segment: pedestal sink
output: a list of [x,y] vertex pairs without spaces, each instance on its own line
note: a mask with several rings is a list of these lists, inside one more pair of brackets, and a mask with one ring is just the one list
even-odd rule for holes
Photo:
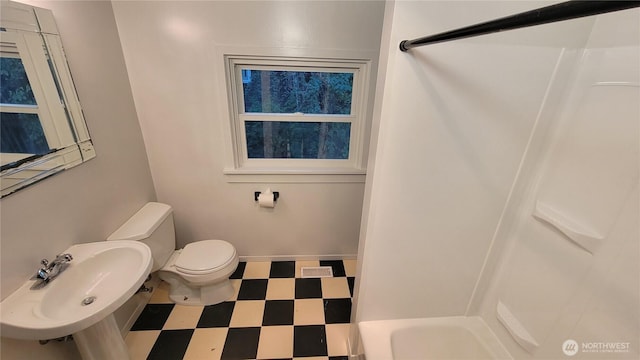
[[74,256],[65,271],[43,287],[34,287],[39,281],[31,279],[0,303],[0,333],[5,337],[18,339],[41,340],[57,338],[72,334],[83,359],[129,359],[128,352],[112,313],[130,298],[144,282],[152,267],[152,258],[150,249],[144,243],[133,241],[104,241],[74,245],[63,252]]

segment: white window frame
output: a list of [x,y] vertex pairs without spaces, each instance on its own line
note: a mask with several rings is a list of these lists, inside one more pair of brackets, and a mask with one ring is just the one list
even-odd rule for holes
[[[242,55],[223,54],[229,108],[232,167],[227,166],[224,171],[229,182],[258,182],[267,180],[274,182],[363,182],[366,173],[364,152],[367,121],[371,60],[360,59]],[[348,72],[354,74],[352,92],[351,111],[349,115],[301,114],[286,114],[244,113],[244,104],[241,68],[248,68],[258,70],[272,70],[322,72]],[[245,121],[318,122],[346,122],[351,124],[350,132],[349,155],[348,159],[263,159],[249,158],[247,152]]]

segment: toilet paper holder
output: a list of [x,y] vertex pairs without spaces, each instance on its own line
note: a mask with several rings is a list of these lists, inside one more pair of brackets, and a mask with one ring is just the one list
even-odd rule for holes
[[[254,193],[254,201],[258,202],[258,198],[261,193],[262,192],[257,191],[255,192]],[[274,201],[277,201],[279,197],[279,192],[277,191],[273,191],[275,192],[272,192],[274,196]]]

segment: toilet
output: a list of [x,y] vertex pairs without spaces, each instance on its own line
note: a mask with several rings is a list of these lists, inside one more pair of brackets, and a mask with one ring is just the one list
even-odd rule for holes
[[175,230],[171,206],[162,203],[150,202],[145,205],[117,230],[109,236],[107,240],[132,240],[144,242],[151,249],[153,260],[152,273],[157,271],[158,276],[170,285],[169,298],[175,303],[185,305],[211,305],[220,303],[232,297],[235,292],[228,277],[237,269],[239,261],[235,246],[223,240],[203,240],[187,244],[183,249],[176,250]]

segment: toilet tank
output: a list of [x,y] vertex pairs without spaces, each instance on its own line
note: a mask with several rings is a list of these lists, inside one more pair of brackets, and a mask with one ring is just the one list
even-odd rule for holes
[[146,204],[119,228],[106,239],[109,240],[131,240],[140,241],[146,244],[151,249],[153,260],[153,266],[151,272],[159,270],[167,261],[175,249],[175,232],[172,209],[170,205],[155,202],[151,202]]

